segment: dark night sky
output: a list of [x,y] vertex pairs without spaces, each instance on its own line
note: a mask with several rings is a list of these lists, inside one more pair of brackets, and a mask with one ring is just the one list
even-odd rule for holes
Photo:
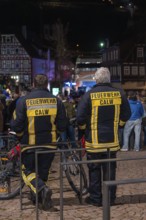
[[81,48],[85,51],[90,49],[94,51],[98,49],[98,46],[99,42],[107,38],[112,42],[117,40],[120,35],[124,32],[127,26],[128,17],[128,13],[120,13],[115,10],[108,8],[98,8],[91,7],[87,8],[81,8],[83,9],[77,8],[63,9],[61,10],[57,9],[52,11],[50,10],[46,12],[46,18],[45,20],[49,22],[53,22],[59,18],[60,18],[63,23],[65,23],[69,22],[69,40],[72,44],[73,45],[79,44]]
[[97,51],[99,42],[107,38],[112,42],[118,41],[119,37],[122,35],[126,28],[129,15],[126,11],[122,13],[108,6],[104,7],[84,6],[86,7],[73,7],[69,8],[65,7],[55,8],[44,8],[41,16],[40,10],[37,7],[24,5],[22,4],[17,5],[13,4],[6,4],[0,7],[0,28],[4,26],[14,25],[18,25],[20,26],[25,24],[30,26],[29,27],[35,30],[35,26],[38,30],[39,28],[40,19],[42,23],[46,23],[51,24],[56,22],[59,17],[63,24],[69,23],[69,27],[68,40],[70,45],[75,48],[75,44],[79,44],[81,49],[85,51],[91,50],[92,51]]

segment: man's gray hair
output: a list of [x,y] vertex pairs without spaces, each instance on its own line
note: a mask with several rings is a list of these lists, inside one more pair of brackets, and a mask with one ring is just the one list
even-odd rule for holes
[[97,83],[110,83],[111,79],[110,81],[110,73],[109,69],[104,67],[100,67],[100,69],[99,67],[95,73],[95,79]]

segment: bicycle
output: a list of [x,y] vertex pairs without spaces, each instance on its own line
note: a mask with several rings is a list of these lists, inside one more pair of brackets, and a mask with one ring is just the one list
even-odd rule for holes
[[[5,148],[5,153],[4,151],[0,152],[0,200],[4,200],[11,199],[20,194],[21,186],[24,187],[24,183],[23,180],[20,180],[20,158],[15,158],[14,160],[10,160],[8,157],[8,152],[11,148],[9,146]],[[77,195],[77,196],[84,195],[88,192],[87,189],[87,180],[85,171],[82,165],[76,164],[70,166],[69,165],[65,165],[64,167],[64,171],[66,175],[66,177],[70,185],[73,190]],[[69,162],[70,160],[75,162],[81,160],[75,151],[71,151],[70,157],[66,157],[64,152],[63,154],[64,156],[63,155],[64,160]],[[19,144],[15,134],[11,132],[10,135],[11,139],[13,139],[11,147],[13,146],[13,147]],[[83,189],[81,193],[80,192],[80,174],[81,176],[83,185],[82,189]],[[20,181],[22,181],[21,185]]]
[[[0,200],[10,199],[15,197],[16,196],[20,193],[20,158],[17,158],[13,160],[9,160],[8,155],[8,151],[13,148],[17,143],[18,145],[18,141],[16,141],[16,137],[15,137],[14,133],[9,133],[9,144],[7,145],[2,149],[1,148],[0,157]],[[21,184],[24,186],[24,183]]]
[[[69,140],[66,142],[61,142],[61,138],[59,137],[58,141],[59,145],[60,143],[61,149],[66,149],[67,151],[62,152],[62,161],[66,163],[67,162],[74,162],[74,164],[68,165],[67,164],[63,166],[63,170],[70,185],[72,189],[77,195],[77,196],[84,195],[88,193],[88,189],[87,178],[85,170],[83,166],[83,165],[75,163],[82,159],[82,154],[81,150],[80,153],[74,149],[71,148],[71,143]],[[81,188],[80,181],[82,181],[82,190],[81,192]],[[80,142],[77,143],[80,145]],[[70,150],[70,151],[67,150],[71,149]]]

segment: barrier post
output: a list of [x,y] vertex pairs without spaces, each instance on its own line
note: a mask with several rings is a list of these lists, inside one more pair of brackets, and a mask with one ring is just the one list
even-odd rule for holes
[[35,152],[35,166],[36,180],[36,220],[39,220],[38,211],[38,154],[36,150]]
[[20,153],[20,210],[22,210],[22,159],[21,150]]
[[60,168],[60,220],[63,220],[63,165],[62,164],[63,160],[63,156],[61,152],[60,155],[60,161],[61,159]]
[[107,186],[105,182],[103,182],[103,220],[110,220],[110,200],[109,195],[110,193],[108,185]]

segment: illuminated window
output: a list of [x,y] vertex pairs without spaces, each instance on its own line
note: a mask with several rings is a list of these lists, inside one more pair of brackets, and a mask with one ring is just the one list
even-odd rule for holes
[[29,60],[24,60],[23,63],[23,67],[25,68],[29,68],[30,66]]
[[114,58],[114,54],[113,53],[115,52],[111,51],[111,60],[115,59]]
[[121,76],[121,66],[118,66],[117,69],[117,73],[120,78]]
[[119,56],[118,48],[115,52],[115,58],[116,60],[120,57]]
[[138,66],[132,66],[132,74],[133,76],[137,76],[138,74]]
[[5,67],[7,68],[11,68],[11,60],[7,60],[5,63]]
[[113,54],[113,58],[115,61],[116,57],[116,51],[114,49]]
[[5,60],[3,60],[2,63],[2,68],[5,68],[6,64]]
[[110,51],[108,54],[108,61],[110,61]]
[[2,52],[1,50],[2,55],[7,54],[7,52],[6,48],[2,48]]
[[145,67],[144,66],[140,66],[139,69],[139,74],[140,76],[144,76],[145,74]]
[[130,66],[124,66],[124,75],[126,76],[130,75]]
[[144,55],[144,48],[142,47],[137,47],[137,57],[143,57]]
[[15,68],[15,63],[13,59],[11,62],[11,67],[14,68]]

